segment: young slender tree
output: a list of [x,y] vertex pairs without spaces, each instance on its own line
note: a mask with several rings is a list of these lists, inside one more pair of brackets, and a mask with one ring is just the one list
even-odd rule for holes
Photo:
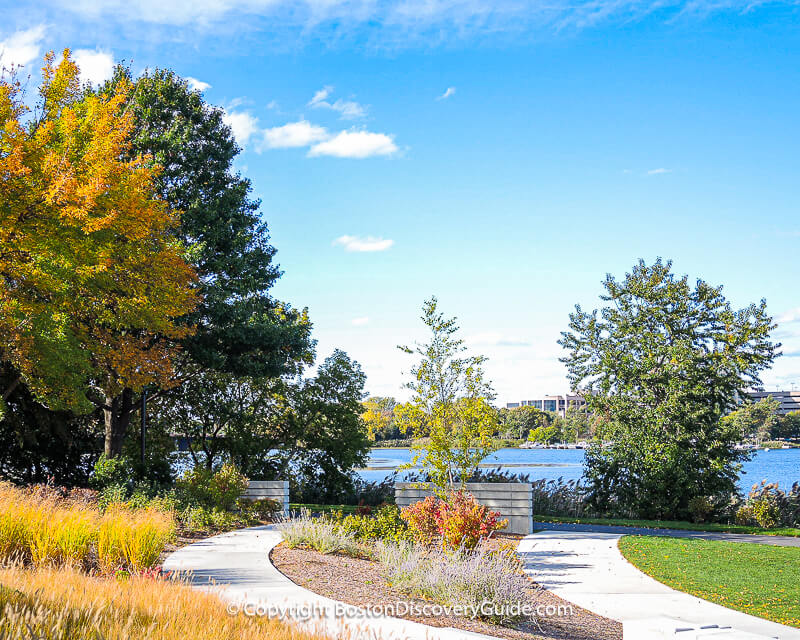
[[466,347],[456,335],[459,329],[456,318],[446,318],[438,309],[438,300],[434,297],[424,302],[422,320],[430,331],[430,341],[413,347],[399,346],[402,352],[419,357],[418,363],[411,369],[411,380],[405,385],[412,393],[411,400],[396,409],[396,420],[401,429],[418,439],[425,438],[425,442],[415,441],[412,460],[407,467],[421,466],[430,476],[434,487],[443,492],[458,485],[462,488],[482,460],[494,450],[492,435],[497,431],[498,422],[497,413],[490,403],[494,396],[491,385],[484,377],[483,367],[486,357],[465,355]]
[[573,388],[580,388],[590,411],[603,422],[603,437],[610,442],[603,446],[596,444],[587,451],[586,472],[592,506],[601,511],[627,513],[643,517],[679,519],[689,517],[688,501],[697,495],[724,502],[735,493],[737,475],[745,455],[734,447],[743,434],[733,423],[721,420],[747,388],[759,384],[759,373],[771,365],[780,346],[770,340],[770,331],[775,327],[763,301],[735,311],[722,294],[722,290],[699,279],[692,288],[687,278],[674,275],[671,263],[659,259],[650,266],[641,260],[621,282],[609,274],[604,282],[603,309],[587,313],[578,306],[570,316],[569,331],[563,333],[560,343],[568,353],[563,359]]

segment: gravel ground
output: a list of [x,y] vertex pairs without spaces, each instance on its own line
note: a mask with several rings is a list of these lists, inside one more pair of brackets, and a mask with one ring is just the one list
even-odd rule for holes
[[[318,594],[354,605],[388,605],[401,601],[426,605],[424,600],[412,598],[392,589],[381,575],[379,563],[369,560],[333,555],[325,555],[309,550],[288,548],[282,544],[272,551],[271,560],[279,570],[297,584]],[[419,618],[408,615],[402,617],[436,627],[451,627],[513,640],[557,639],[570,640],[622,640],[622,624],[602,617],[573,605],[571,615],[544,617],[535,622],[524,622],[513,628],[499,626],[478,620],[460,617]],[[532,583],[526,595],[534,604],[562,606],[571,604]]]

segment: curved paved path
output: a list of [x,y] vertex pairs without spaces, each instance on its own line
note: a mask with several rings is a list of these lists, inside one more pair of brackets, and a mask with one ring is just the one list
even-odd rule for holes
[[492,637],[451,628],[437,628],[410,621],[384,616],[365,618],[363,610],[318,595],[295,584],[275,568],[269,560],[269,553],[283,538],[272,525],[239,530],[206,539],[182,548],[171,554],[163,564],[163,570],[181,573],[197,588],[215,591],[234,608],[242,608],[246,604],[251,612],[270,607],[274,613],[285,612],[287,617],[306,630],[338,638],[353,640],[425,640],[497,640]]
[[697,539],[791,547],[800,547],[800,537],[710,532],[658,528],[562,523],[534,522],[533,529],[541,531],[565,531],[591,533],[608,533],[624,535],[642,535]]
[[674,636],[675,624],[669,635],[647,636],[642,632],[628,632],[645,621],[664,617],[694,627],[712,624],[725,626],[760,637],[775,638],[782,640],[800,640],[800,629],[785,626],[729,609],[672,589],[647,576],[625,560],[616,545],[622,533],[588,531],[540,531],[524,538],[518,548],[527,573],[537,582],[564,599],[606,617],[623,622],[627,639],[638,640],[645,637],[686,637],[682,635]]

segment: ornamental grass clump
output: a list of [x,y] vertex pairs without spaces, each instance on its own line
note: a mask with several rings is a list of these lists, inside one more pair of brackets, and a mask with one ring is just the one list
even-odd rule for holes
[[230,615],[216,593],[204,593],[191,588],[176,580],[163,580],[134,575],[127,578],[90,576],[68,567],[58,569],[43,567],[32,570],[17,566],[0,568],[0,639],[7,640],[261,640],[313,640],[314,636],[279,621],[260,616]]
[[334,522],[324,518],[313,518],[308,510],[302,510],[298,515],[278,525],[288,548],[309,548],[323,554],[340,553],[353,556],[365,555],[365,551],[352,533],[347,532]]
[[474,549],[461,548],[453,551],[435,548],[426,549],[410,544],[377,543],[376,554],[383,568],[383,574],[392,587],[413,596],[429,599],[445,605],[474,607],[478,612],[479,617],[501,624],[509,624],[520,618],[519,604],[529,604],[528,591],[532,587],[524,574],[520,561],[512,550],[493,551],[483,544]]
[[97,534],[97,560],[101,569],[108,572],[121,568],[140,572],[155,565],[162,550],[175,536],[175,521],[171,514],[152,509],[146,509],[133,511],[122,505],[111,505],[102,517]]
[[44,492],[26,492],[5,484],[0,484],[0,562],[30,564],[40,567],[66,565],[86,569],[97,568],[109,572],[119,569],[141,572],[155,565],[165,546],[175,535],[175,522],[172,512],[154,508],[134,509],[118,504],[110,504],[102,515],[98,509],[85,503],[61,500]]

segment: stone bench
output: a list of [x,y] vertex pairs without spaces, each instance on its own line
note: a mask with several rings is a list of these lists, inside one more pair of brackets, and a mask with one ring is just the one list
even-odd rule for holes
[[278,502],[282,507],[282,511],[285,516],[289,516],[289,485],[288,481],[263,481],[251,480],[242,497],[252,500],[269,499]]

